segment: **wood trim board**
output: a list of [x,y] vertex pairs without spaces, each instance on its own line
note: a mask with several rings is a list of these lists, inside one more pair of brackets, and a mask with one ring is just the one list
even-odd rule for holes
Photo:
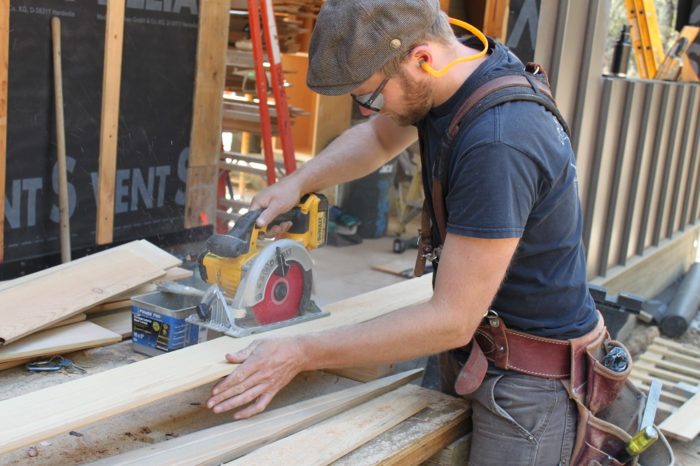
[[0,340],[6,344],[49,326],[126,290],[153,279],[163,274],[162,270],[156,267],[146,260],[126,250],[113,249],[101,252],[83,260],[64,264],[58,272],[42,274],[0,291],[0,302],[4,303],[0,311]]
[[89,321],[85,321],[41,331],[5,346],[0,347],[0,363],[65,353],[115,343],[121,341],[122,337],[118,334]]
[[7,120],[8,116],[7,112],[9,69],[9,0],[0,0],[0,264],[4,259],[4,221],[6,173],[7,129]]
[[123,47],[123,37],[125,14],[125,2],[107,2],[106,15],[104,61],[103,71],[99,161],[99,169],[96,230],[96,244],[107,244],[113,242],[114,207],[118,141],[121,78]]
[[356,449],[422,410],[428,405],[428,398],[424,396],[425,389],[415,385],[407,385],[338,414],[327,420],[269,444],[265,445],[242,457],[224,464],[232,466],[265,466],[269,465],[302,466],[323,466],[328,465]]
[[318,397],[261,414],[249,419],[231,422],[195,432],[191,434],[96,462],[93,466],[101,465],[120,466],[147,464],[151,466],[184,466],[210,464],[216,464],[236,458],[249,452],[258,447],[299,431],[307,427],[390,391],[407,383],[422,372],[414,370]]
[[[0,424],[0,454],[64,432],[80,427],[214,381],[229,374],[235,366],[225,361],[224,354],[242,349],[259,336],[239,338],[223,337],[152,358],[0,402],[0,418],[12,421]],[[265,337],[292,335],[324,330],[366,321],[410,305],[427,301],[432,296],[432,275],[426,275],[325,306],[330,316],[266,332]]]

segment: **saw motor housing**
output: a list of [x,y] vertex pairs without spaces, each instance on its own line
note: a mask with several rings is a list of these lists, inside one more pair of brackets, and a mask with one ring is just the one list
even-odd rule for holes
[[289,221],[293,224],[288,231],[279,237],[295,241],[308,251],[326,245],[328,231],[328,202],[325,196],[318,194],[307,194],[294,209],[278,217],[266,227],[259,227],[255,222],[262,211],[251,211],[242,216],[226,235],[213,235],[207,242],[207,250],[199,258],[200,275],[206,282],[219,286],[227,297],[234,297],[242,281],[246,264],[259,253],[258,240],[267,233],[267,228]]

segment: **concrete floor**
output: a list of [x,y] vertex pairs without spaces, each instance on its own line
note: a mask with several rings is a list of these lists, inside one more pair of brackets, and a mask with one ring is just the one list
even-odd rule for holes
[[385,265],[389,264],[399,270],[412,268],[415,262],[416,249],[410,249],[401,254],[392,253],[392,246],[393,238],[385,237],[378,239],[364,240],[361,244],[341,247],[328,246],[312,251],[311,255],[314,260],[314,299],[320,307],[327,304],[406,280],[399,276],[384,272],[373,270],[371,266]]

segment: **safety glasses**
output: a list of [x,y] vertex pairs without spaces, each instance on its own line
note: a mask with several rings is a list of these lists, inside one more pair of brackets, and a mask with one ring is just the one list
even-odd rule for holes
[[390,78],[385,78],[379,85],[372,93],[365,94],[358,96],[351,94],[354,101],[360,106],[364,108],[375,112],[379,112],[384,102],[383,96],[380,94],[383,90]]

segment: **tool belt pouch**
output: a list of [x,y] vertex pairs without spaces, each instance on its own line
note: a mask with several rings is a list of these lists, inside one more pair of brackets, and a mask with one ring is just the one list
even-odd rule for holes
[[[631,369],[631,357],[625,347],[619,342],[609,339],[606,330],[592,341],[579,345],[576,340],[572,340],[572,364],[571,379],[562,381],[568,392],[571,399],[576,403],[579,417],[571,465],[595,466],[600,464],[623,465],[616,458],[620,457],[631,438],[639,429],[646,398],[628,379]],[[659,433],[660,439],[639,456],[624,465],[672,465],[674,461],[672,451],[663,436]],[[620,371],[615,371],[603,364],[602,359],[612,351],[623,354],[627,361],[626,368]]]

